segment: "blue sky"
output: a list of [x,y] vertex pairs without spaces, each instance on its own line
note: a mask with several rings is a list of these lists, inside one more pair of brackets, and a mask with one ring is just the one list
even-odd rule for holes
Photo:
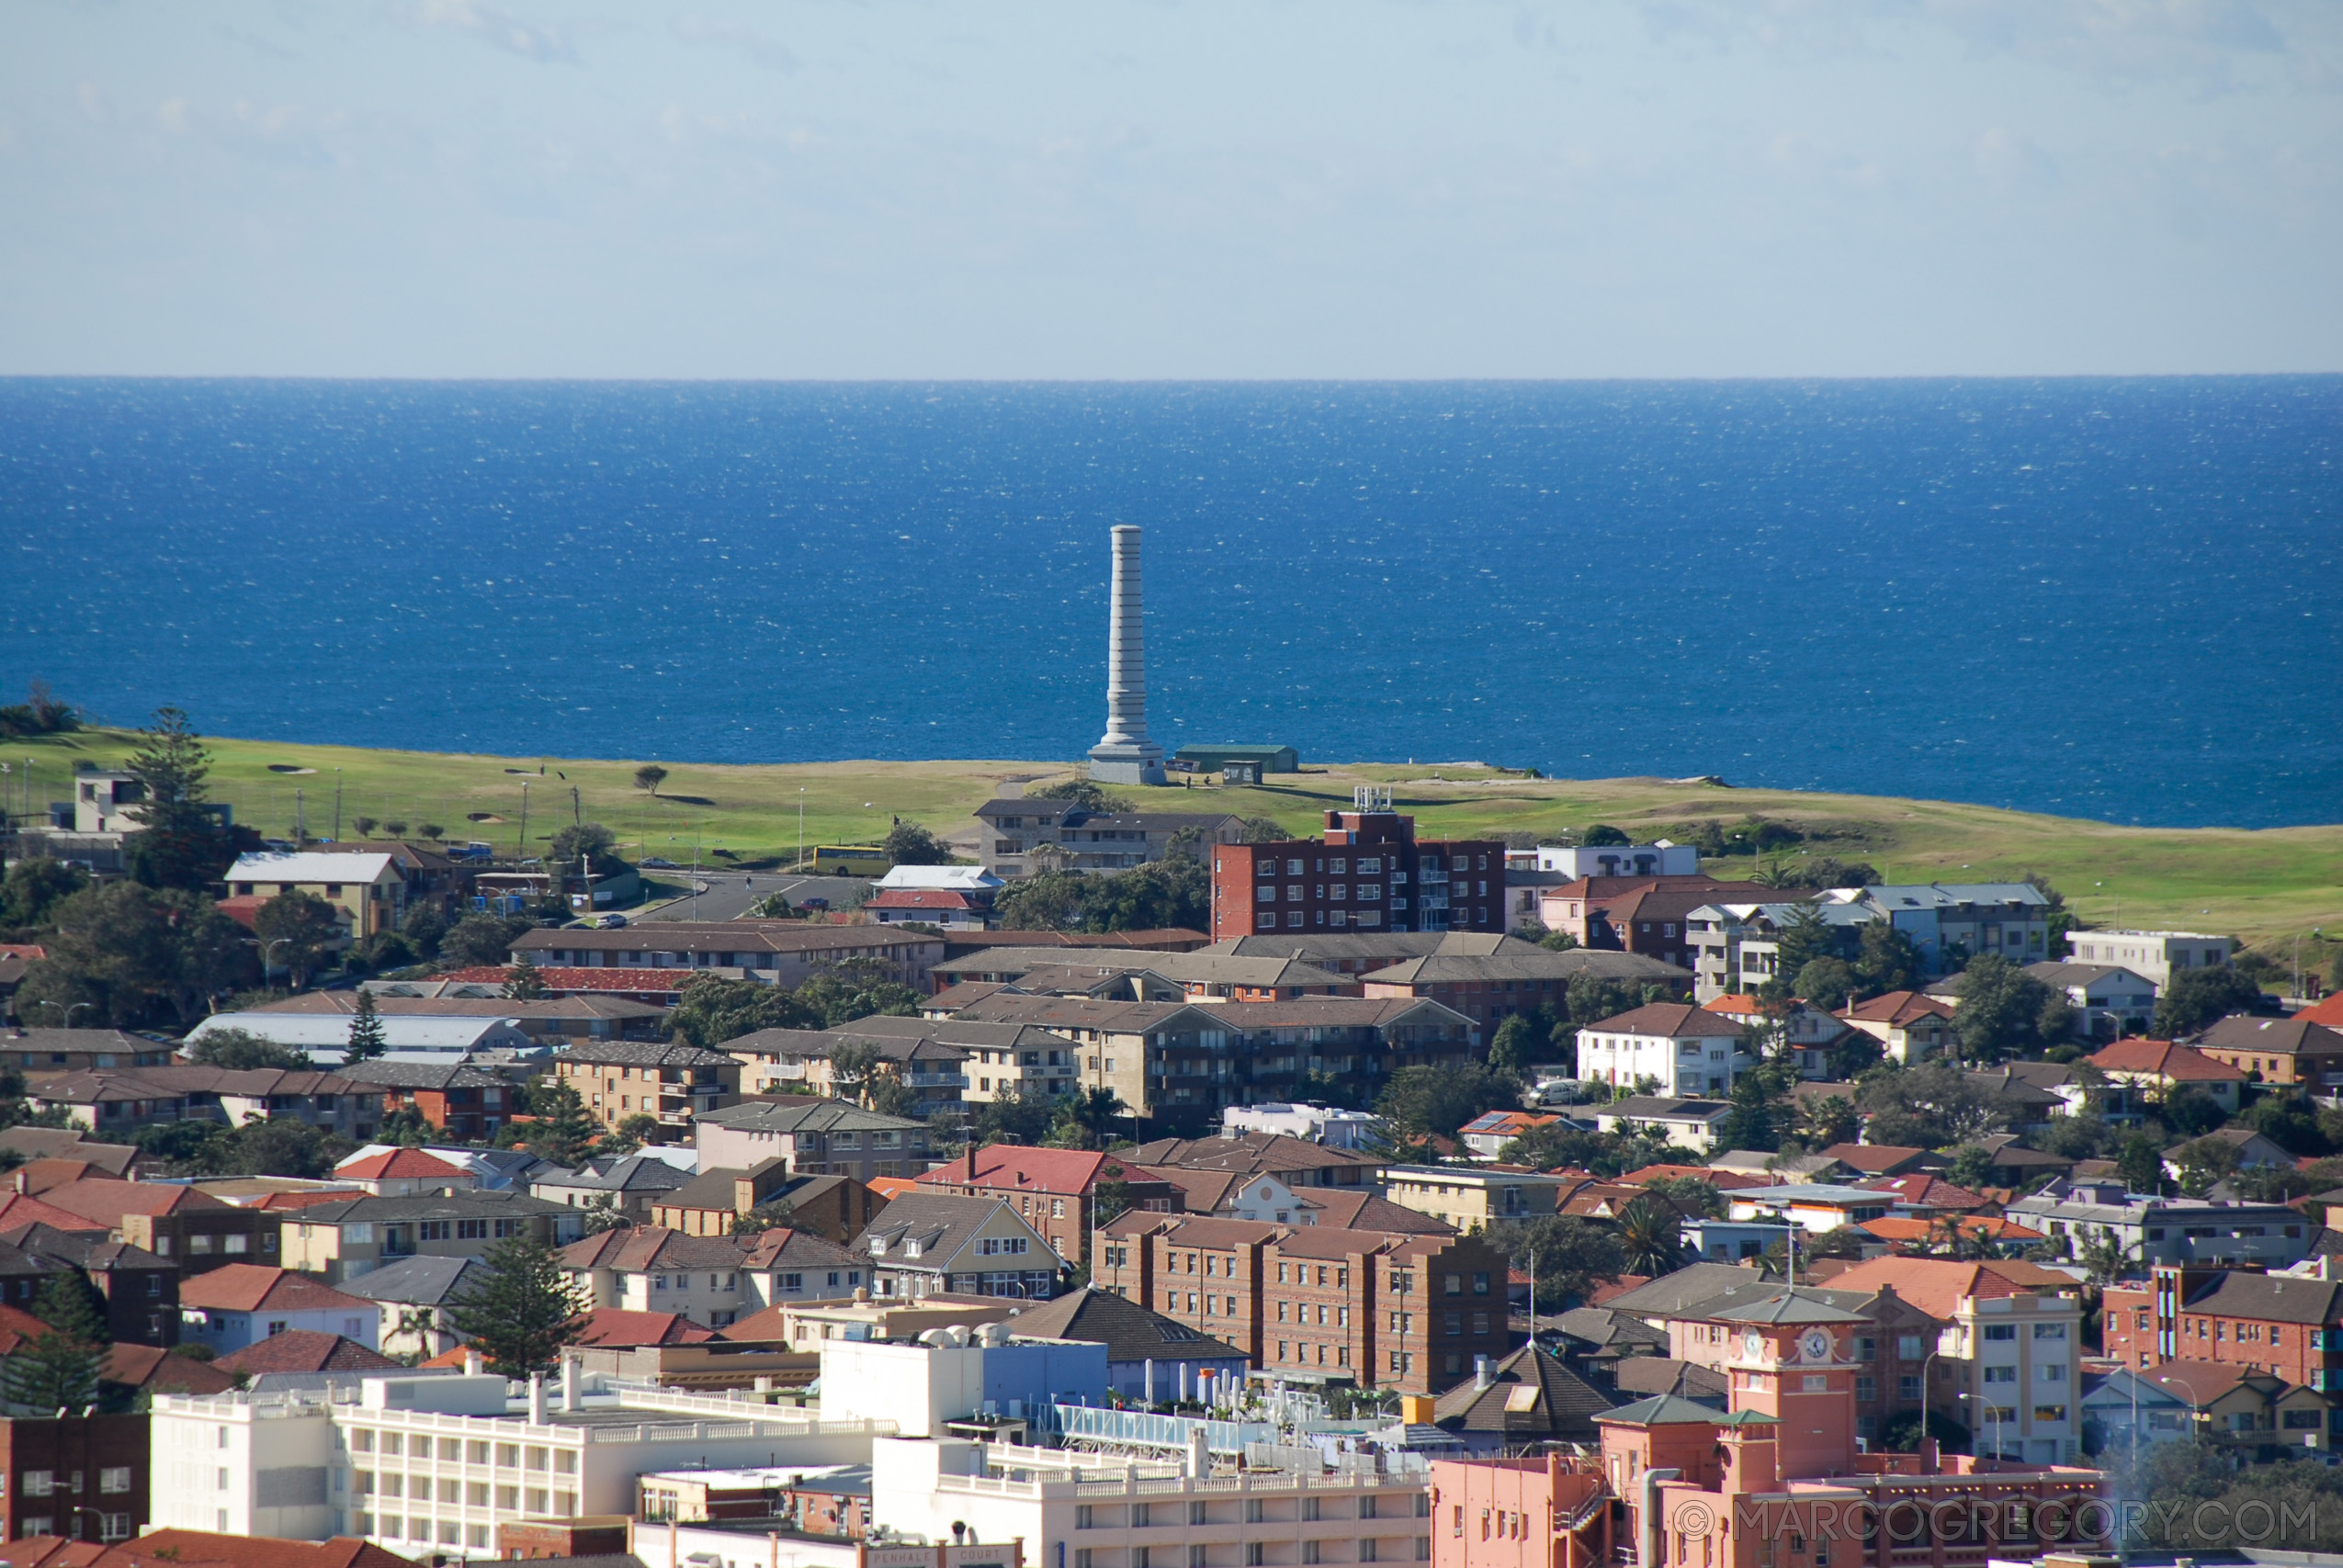
[[1262,0],[1249,4],[474,4],[468,0],[153,4],[12,0],[0,25],[0,373],[830,378],[1581,377],[2225,372],[2343,369],[2343,5],[2326,0],[1591,0],[1550,6]]

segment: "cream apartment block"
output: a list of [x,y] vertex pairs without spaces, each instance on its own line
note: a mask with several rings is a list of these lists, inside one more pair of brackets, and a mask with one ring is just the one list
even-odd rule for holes
[[337,1285],[399,1259],[418,1256],[481,1259],[496,1243],[526,1235],[556,1247],[574,1241],[583,1233],[584,1213],[514,1191],[450,1191],[436,1194],[391,1198],[361,1197],[283,1212],[281,1228],[282,1265]]
[[2231,961],[2232,938],[2182,931],[2095,930],[2070,931],[2066,940],[2072,960],[2080,963],[2119,965],[2151,981],[2160,990],[2168,984],[2173,971],[2224,966]]
[[760,1404],[637,1388],[594,1394],[572,1366],[557,1394],[538,1384],[516,1400],[501,1376],[367,1377],[356,1404],[334,1402],[322,1393],[156,1396],[151,1416],[153,1470],[149,1517],[161,1527],[279,1539],[319,1540],[336,1535],[358,1536],[402,1554],[494,1555],[498,1527],[523,1519],[632,1514],[640,1472],[680,1466],[861,1463],[876,1434],[893,1431],[891,1422],[821,1422]]
[[1385,1197],[1391,1202],[1449,1224],[1464,1235],[1483,1231],[1497,1222],[1554,1214],[1566,1189],[1574,1185],[1562,1178],[1535,1172],[1478,1170],[1463,1167],[1390,1166],[1385,1172]]
[[1975,1450],[2034,1464],[2077,1463],[2081,1432],[2080,1376],[2082,1306],[2079,1283],[2032,1265],[2015,1262],[1968,1263],[1882,1257],[1832,1277],[1831,1289],[1869,1293],[1891,1285],[1902,1298],[1948,1325],[1940,1334],[1927,1381],[1927,1406],[1972,1432]]
[[348,852],[293,852],[241,855],[224,876],[234,897],[267,899],[299,890],[332,905],[350,937],[360,940],[398,925],[404,917],[405,877],[395,857],[385,853]]

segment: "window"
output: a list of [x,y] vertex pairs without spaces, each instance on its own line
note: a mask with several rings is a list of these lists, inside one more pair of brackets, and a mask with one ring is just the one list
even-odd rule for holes
[[2016,1337],[2016,1325],[2009,1324],[1986,1325],[1983,1337],[1986,1341],[2013,1341]]
[[2016,1382],[2019,1370],[2014,1366],[1986,1366],[1983,1371],[1983,1382],[1987,1384]]
[[423,1221],[418,1223],[418,1239],[423,1242],[444,1241],[450,1239],[450,1221]]
[[2061,1404],[2038,1404],[2033,1407],[2033,1418],[2035,1422],[2051,1423],[2061,1423],[2066,1419],[2066,1405]]
[[489,1222],[483,1218],[457,1221],[457,1239],[472,1240],[487,1240]]
[[[19,1484],[20,1495],[28,1497],[47,1497],[54,1489],[54,1474],[51,1470],[28,1470],[21,1473]],[[223,1427],[221,1430],[224,1438],[225,1430]]]
[[1917,1334],[1904,1334],[1897,1337],[1897,1355],[1901,1359],[1919,1359],[1924,1357],[1924,1336]]
[[2032,1325],[2032,1337],[2035,1341],[2054,1340],[2063,1340],[2066,1338],[2066,1325],[2062,1323],[2038,1323]]

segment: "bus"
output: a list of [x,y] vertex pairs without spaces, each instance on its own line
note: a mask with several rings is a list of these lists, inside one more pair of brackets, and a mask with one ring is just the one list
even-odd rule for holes
[[817,846],[813,852],[811,870],[814,874],[853,875],[876,877],[884,875],[894,866],[891,858],[883,848],[876,846]]

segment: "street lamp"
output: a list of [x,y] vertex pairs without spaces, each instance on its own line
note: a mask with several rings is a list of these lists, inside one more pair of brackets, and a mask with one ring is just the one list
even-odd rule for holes
[[294,939],[288,938],[271,939],[265,943],[256,938],[241,939],[243,944],[262,947],[264,952],[264,987],[267,983],[274,967],[270,954],[275,946],[286,944]]
[[1975,1402],[1979,1407],[1981,1417],[1980,1426],[1991,1425],[1992,1432],[1993,1459],[1999,1461],[2006,1457],[2000,1447],[1998,1429],[2002,1423],[1997,1413],[1998,1408],[1985,1394],[1964,1392],[1957,1395],[1959,1399]]
[[[94,1009],[96,1004],[84,1001],[62,1007],[65,1016],[64,1027],[68,1029],[72,1027],[71,1020],[74,1012],[85,1009]],[[52,1000],[42,999],[39,1005],[55,1009],[62,1005]]]

